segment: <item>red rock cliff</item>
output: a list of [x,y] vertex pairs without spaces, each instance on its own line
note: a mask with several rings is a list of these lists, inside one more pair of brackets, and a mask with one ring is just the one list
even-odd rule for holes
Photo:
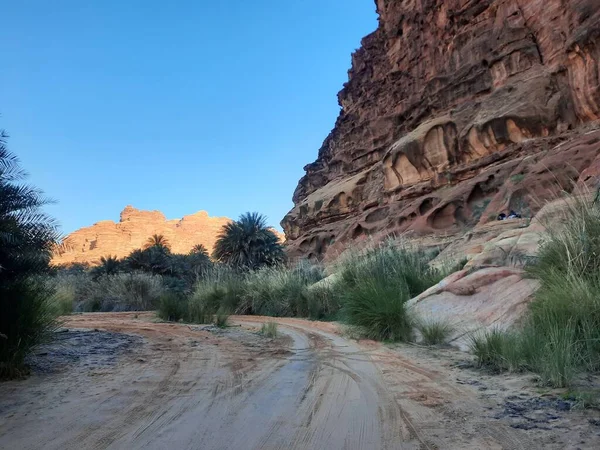
[[53,259],[54,264],[88,263],[93,265],[98,263],[101,257],[111,255],[121,258],[126,256],[134,250],[142,248],[149,238],[154,234],[164,235],[169,242],[171,249],[174,253],[188,253],[196,244],[202,244],[211,252],[223,225],[231,220],[224,217],[210,217],[207,212],[203,211],[179,219],[169,220],[159,211],[144,211],[128,206],[120,213],[120,221],[116,223],[112,221],[101,221],[91,226],[77,230],[66,237]]
[[332,132],[325,140],[316,161],[307,165],[293,197],[295,206],[283,220],[290,256],[329,256],[343,249],[349,241],[412,231],[418,233],[457,232],[494,218],[498,212],[516,209],[527,215],[538,210],[540,202],[562,189],[571,191],[578,180],[591,181],[600,167],[600,133],[593,131],[600,116],[600,2],[594,0],[377,0],[378,30],[363,39],[361,48],[353,55],[349,79],[338,96],[342,109]]

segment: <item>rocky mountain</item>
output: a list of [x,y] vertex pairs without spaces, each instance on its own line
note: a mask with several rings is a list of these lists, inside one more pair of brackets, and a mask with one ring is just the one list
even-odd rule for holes
[[410,232],[417,235],[452,235],[496,219],[499,213],[513,210],[529,217],[548,199],[581,183],[595,184],[600,170],[600,73],[600,7],[597,0],[376,0],[379,23],[377,30],[363,39],[361,48],[353,54],[349,80],[338,95],[341,111],[334,128],[321,147],[316,161],[305,167],[306,174],[300,181],[293,196],[295,206],[282,221],[291,256],[331,257],[352,241]]
[[181,219],[167,220],[163,213],[156,211],[146,211],[140,210],[128,205],[120,214],[120,219],[118,223],[109,220],[96,223],[92,226],[80,229],[68,235],[63,241],[53,258],[53,264],[87,263],[92,264],[98,263],[101,257],[111,255],[119,257],[125,257],[132,251],[143,247],[149,237],[155,234],[165,235],[170,244],[171,250],[175,253],[188,253],[196,244],[202,244],[211,252],[222,226],[231,220],[225,217],[210,217],[206,211],[201,211],[194,214],[185,216]]

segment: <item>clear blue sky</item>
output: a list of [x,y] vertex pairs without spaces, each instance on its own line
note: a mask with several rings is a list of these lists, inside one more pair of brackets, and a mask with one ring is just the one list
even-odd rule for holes
[[7,147],[17,154],[31,176],[29,180],[59,202],[47,210],[61,222],[64,234],[106,218],[116,220],[124,205],[163,211],[168,218],[177,218],[203,209],[214,215],[236,218],[243,212],[256,210],[268,216],[270,224],[277,225],[292,205],[291,198],[304,165],[315,160],[319,146],[333,126],[339,110],[336,95],[347,78],[351,52],[360,46],[360,38],[377,28],[374,0],[206,0],[167,2],[159,1],[22,1],[4,2],[1,10],[0,45],[0,126],[11,135]]

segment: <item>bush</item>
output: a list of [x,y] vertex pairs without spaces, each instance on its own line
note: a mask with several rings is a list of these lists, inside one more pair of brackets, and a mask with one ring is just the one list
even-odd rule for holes
[[274,322],[266,322],[268,323],[263,323],[261,329],[259,333],[264,336],[270,338],[276,338],[278,335],[278,324]]
[[199,281],[196,284],[189,300],[190,321],[200,323],[210,323],[214,314],[219,310],[225,313],[233,312],[237,310],[241,300],[242,296],[244,281],[244,275],[224,266],[214,266],[201,274]]
[[[2,325],[0,336],[0,378],[19,376],[27,373],[27,368],[23,366],[24,359],[36,346],[49,340],[57,325],[55,308],[49,299],[52,294],[45,283],[31,278],[15,283],[7,283],[0,286],[0,298],[3,304],[0,321]],[[18,319],[9,323],[5,320],[12,317]]]
[[323,278],[322,269],[307,263],[302,263],[290,269],[281,266],[264,268],[246,275],[243,289],[242,300],[239,310],[248,313],[272,316],[293,316],[306,317],[310,316],[309,305],[309,297],[307,293],[307,287]]
[[379,340],[405,341],[411,339],[413,320],[405,306],[406,301],[427,289],[441,280],[446,275],[439,270],[429,266],[430,255],[421,250],[389,241],[385,244],[362,254],[356,253],[349,255],[343,263],[340,278],[341,288],[341,299],[343,316],[350,325],[361,328],[366,337]]
[[218,312],[227,296],[226,289],[215,283],[199,283],[188,301],[188,321],[195,323],[204,324],[212,323],[215,314]]
[[528,316],[522,329],[515,333],[495,333],[475,343],[473,350],[482,364],[489,365],[499,370],[531,370],[537,372],[545,383],[558,387],[568,386],[581,370],[600,371],[600,256],[600,207],[597,203],[578,198],[570,198],[565,201],[566,211],[563,216],[555,217],[551,223],[546,223],[546,233],[540,249],[536,263],[528,268],[532,276],[539,278],[540,286],[530,307]]
[[76,291],[75,286],[63,280],[51,284],[54,293],[52,296],[50,301],[57,316],[69,315],[73,312],[76,296]]
[[340,286],[333,282],[328,283],[322,282],[306,287],[304,294],[306,302],[307,313],[307,317],[317,320],[335,320],[339,315],[341,307],[341,303]]
[[229,314],[226,313],[222,311],[219,311],[215,314],[214,319],[214,323],[217,327],[222,328],[226,328],[228,325],[229,318]]
[[20,168],[17,158],[5,148],[6,135],[0,131],[0,377],[15,376],[25,371],[23,364],[25,356],[37,345],[45,340],[56,326],[54,309],[50,301],[53,294],[52,287],[37,278],[41,274],[48,272],[50,255],[57,239],[56,224],[41,211],[41,207],[48,203],[39,190],[22,183],[26,173]]
[[471,336],[471,350],[477,358],[477,364],[481,367],[486,367],[492,370],[497,371],[511,370],[514,371],[522,369],[522,363],[520,347],[521,343],[517,334],[508,333],[497,329],[493,329],[480,334]]
[[159,300],[163,292],[162,278],[159,276],[136,272],[128,274],[120,274],[107,278],[108,290],[109,298],[114,299],[114,304],[112,310],[122,311],[131,310],[149,310],[154,309],[158,306]]
[[151,310],[159,307],[159,299],[165,290],[160,276],[139,272],[121,273],[116,275],[102,276],[94,281],[88,274],[72,275],[59,275],[55,280],[60,289],[74,290],[75,310],[86,312],[98,312],[140,310]]
[[272,266],[280,264],[286,259],[283,247],[274,231],[267,226],[265,217],[257,213],[245,213],[237,220],[224,225],[217,239],[213,254],[214,259],[222,263],[241,270],[256,270],[265,266]]
[[361,327],[364,337],[377,340],[402,341],[410,341],[412,334],[413,321],[405,307],[405,302],[410,298],[406,285],[400,282],[382,282],[382,280],[372,280],[364,279],[361,283],[346,291],[342,297],[344,316],[349,325]]
[[161,295],[157,314],[163,320],[175,322],[186,319],[188,315],[188,309],[186,299],[174,293],[168,292]]
[[426,321],[419,321],[416,325],[422,336],[424,345],[441,345],[447,343],[450,336],[455,330],[453,326],[448,321],[437,321],[430,320]]

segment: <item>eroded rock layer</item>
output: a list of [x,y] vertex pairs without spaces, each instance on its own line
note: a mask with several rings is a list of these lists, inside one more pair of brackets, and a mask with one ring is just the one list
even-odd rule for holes
[[494,219],[499,213],[514,210],[524,215],[535,213],[546,199],[564,190],[571,191],[579,180],[593,184],[600,168],[600,132],[596,131],[600,113],[600,4],[594,0],[376,0],[380,23],[376,31],[363,39],[361,48],[353,54],[349,80],[338,96],[342,109],[334,128],[319,151],[317,160],[307,166],[293,197],[295,205],[282,222],[291,256],[318,257],[333,256],[347,246],[348,241],[408,232],[423,233],[454,233]]
[[87,263],[93,265],[98,263],[101,257],[112,255],[120,258],[128,255],[134,250],[142,248],[150,237],[155,234],[162,235],[166,238],[172,251],[176,253],[188,253],[194,246],[199,244],[203,245],[211,252],[222,226],[231,220],[224,217],[210,217],[207,212],[203,211],[179,219],[169,220],[159,211],[144,211],[128,206],[120,213],[120,221],[116,223],[110,220],[98,222],[91,226],[77,230],[66,237],[53,257],[53,264]]

